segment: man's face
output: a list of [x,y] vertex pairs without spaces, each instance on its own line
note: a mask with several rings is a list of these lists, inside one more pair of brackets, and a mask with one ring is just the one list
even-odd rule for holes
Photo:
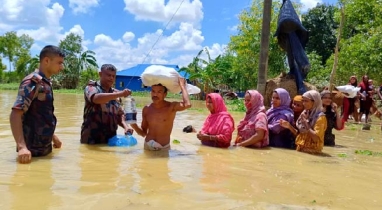
[[104,69],[99,72],[100,80],[101,84],[106,86],[108,87],[112,87],[115,81],[116,77],[116,71],[115,71]]
[[165,91],[165,87],[163,86],[157,86],[159,85],[155,86],[156,85],[152,86],[151,91],[151,95],[153,102],[162,101],[163,101],[167,94]]
[[43,61],[46,66],[47,66],[47,70],[51,75],[55,75],[59,73],[64,67],[64,58],[60,56],[55,56],[51,57],[45,57]]

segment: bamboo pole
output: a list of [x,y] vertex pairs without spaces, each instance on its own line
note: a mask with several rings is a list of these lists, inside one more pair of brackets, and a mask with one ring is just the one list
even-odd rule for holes
[[343,28],[345,14],[344,16],[344,6],[342,6],[341,9],[341,15],[339,31],[335,48],[334,61],[332,69],[330,76],[330,81],[329,86],[330,94],[332,94],[333,88],[333,82],[336,72],[336,71],[338,64],[338,54],[340,42],[342,32]]

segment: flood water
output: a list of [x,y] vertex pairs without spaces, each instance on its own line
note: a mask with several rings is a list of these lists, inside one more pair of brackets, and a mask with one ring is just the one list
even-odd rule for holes
[[[58,121],[56,133],[63,143],[62,149],[55,149],[52,155],[42,158],[34,158],[31,164],[23,165],[16,162],[15,144],[10,129],[8,117],[16,95],[16,91],[0,91],[0,141],[0,209],[66,209],[94,210],[113,209],[382,209],[382,155],[371,156],[355,154],[355,150],[369,150],[382,153],[382,135],[379,126],[373,125],[370,131],[362,131],[360,125],[350,125],[343,131],[335,131],[337,144],[342,146],[333,148],[325,147],[324,151],[328,156],[316,156],[283,149],[269,148],[260,150],[243,148],[218,149],[201,146],[195,134],[182,134],[182,128],[190,124],[200,129],[207,114],[205,111],[189,110],[177,113],[171,138],[179,140],[180,144],[173,144],[168,158],[161,152],[144,152],[143,147],[143,138],[137,137],[139,144],[131,149],[102,146],[88,146],[80,144],[80,130],[84,103],[82,95],[68,94],[55,94],[55,111]],[[245,113],[234,113],[236,125]],[[141,103],[148,103],[150,99],[136,98]],[[204,103],[193,102],[195,107],[204,107]],[[121,128],[118,133],[124,133]]]

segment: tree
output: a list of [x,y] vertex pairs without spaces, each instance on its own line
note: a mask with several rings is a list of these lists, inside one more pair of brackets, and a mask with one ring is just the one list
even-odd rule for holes
[[333,54],[336,43],[336,31],[338,27],[338,23],[335,19],[335,14],[338,10],[335,6],[331,5],[320,4],[315,7],[311,9],[306,13],[302,15],[302,23],[309,32],[309,41],[306,47],[306,52],[310,53],[314,52],[322,58],[321,64],[322,62],[323,66],[326,62],[326,60]]
[[[238,27],[238,34],[231,37],[228,46],[229,53],[235,54],[236,58],[233,64],[233,68],[235,73],[240,76],[242,90],[251,89],[257,86],[257,75],[258,73],[257,68],[259,65],[261,35],[263,7],[263,4],[261,0],[254,0],[251,7],[247,10],[243,10],[239,16],[240,23]],[[272,77],[286,71],[285,58],[285,54],[278,45],[277,39],[273,37],[273,34],[270,34],[269,52],[268,59],[268,75]],[[276,32],[277,22],[277,12],[281,6],[280,2],[273,2],[272,6],[272,10],[270,30],[272,32]]]
[[[16,71],[19,78],[20,79],[21,79],[25,76],[33,71],[37,67],[35,66],[36,65],[32,66],[29,65],[30,61],[32,58],[30,54],[30,50],[34,42],[34,39],[28,35],[24,34],[22,34],[22,35],[18,37],[19,41],[19,46],[20,46],[16,51],[16,57],[14,63],[15,71]],[[33,67],[33,69],[30,68]]]
[[18,51],[21,47],[21,44],[19,38],[14,30],[10,32],[6,32],[1,38],[0,42],[1,47],[0,48],[0,53],[4,55],[3,56],[8,58],[9,62],[9,66],[8,67],[10,72],[12,68],[12,64],[14,60],[17,55]]
[[[377,0],[372,0],[368,1],[364,0],[354,0],[350,1],[346,1],[345,14],[344,35],[342,36],[343,40],[340,48],[337,74],[336,83],[346,83],[348,79],[351,75],[355,75],[360,78],[363,74],[368,74],[370,78],[374,80],[378,83],[382,82],[382,70],[381,72],[382,60],[381,52],[382,46],[382,15],[380,11],[382,11],[382,4]],[[333,62],[333,57],[330,62]]]
[[[188,79],[192,80],[200,86],[203,86],[203,92],[207,93],[212,91],[212,90],[216,89],[216,85],[220,83],[222,76],[221,74],[224,70],[219,69],[219,64],[218,66],[215,62],[216,60],[220,60],[221,55],[219,55],[216,59],[212,59],[209,52],[207,48],[200,50],[197,55],[193,60],[194,61],[187,66],[189,67],[184,67],[180,69],[180,71],[184,71],[188,73],[190,75]],[[203,52],[207,53],[206,54],[207,58],[206,60],[202,58]]]
[[81,72],[87,69],[92,68],[98,68],[94,52],[89,50],[82,52],[82,39],[80,36],[73,33],[69,33],[64,39],[60,41],[59,46],[66,54],[64,65],[64,70],[60,72],[60,74],[56,77],[59,82],[63,88],[73,89],[78,87],[80,79]]

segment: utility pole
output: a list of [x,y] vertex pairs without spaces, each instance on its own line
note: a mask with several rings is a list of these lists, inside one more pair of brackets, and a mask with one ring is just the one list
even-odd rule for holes
[[261,35],[260,54],[259,63],[258,74],[257,89],[264,97],[264,94],[265,96],[268,65],[269,40],[270,34],[271,8],[272,10],[272,0],[264,0],[263,13],[262,30]]

